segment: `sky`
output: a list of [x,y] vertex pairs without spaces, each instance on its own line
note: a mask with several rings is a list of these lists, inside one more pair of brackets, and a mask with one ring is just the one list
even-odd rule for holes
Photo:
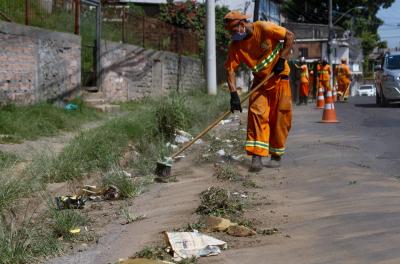
[[386,40],[389,48],[400,47],[400,0],[396,0],[389,9],[383,9],[379,10],[377,16],[384,21],[384,25],[380,26],[378,30],[381,40]]

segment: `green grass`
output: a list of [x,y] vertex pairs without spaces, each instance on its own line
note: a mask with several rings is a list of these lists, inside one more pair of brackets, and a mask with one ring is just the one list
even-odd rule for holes
[[238,198],[232,196],[228,190],[214,186],[200,193],[201,202],[199,206],[196,210],[197,213],[201,215],[211,215],[221,217],[227,217],[229,218],[241,216],[243,214],[244,206],[243,202]]
[[22,106],[8,105],[0,108],[0,134],[6,136],[0,137],[0,143],[16,143],[26,139],[30,139],[32,140],[42,136],[53,136],[63,130],[69,131],[77,128],[86,122],[100,118],[100,115],[93,109],[86,107],[82,102],[76,101],[82,107],[75,111],[67,111],[62,108],[57,107],[47,103],[41,103],[31,106]]
[[29,182],[17,178],[7,173],[3,174],[3,172],[1,176],[0,174],[0,213],[6,209],[7,209],[13,206],[15,201],[19,198],[29,193]]
[[[29,174],[46,182],[59,182],[79,178],[85,173],[96,172],[105,173],[116,164],[121,157],[129,142],[133,142],[139,154],[138,158],[130,163],[134,171],[141,176],[148,176],[154,172],[156,161],[169,153],[165,146],[167,140],[165,131],[180,128],[188,128],[192,125],[193,130],[197,130],[197,126],[203,128],[228,105],[228,99],[224,94],[217,96],[208,96],[198,91],[179,96],[174,94],[167,98],[147,99],[138,102],[123,104],[121,108],[129,113],[119,118],[109,121],[100,127],[82,132],[66,146],[62,152],[56,157],[45,157],[39,158],[28,168]],[[174,118],[158,118],[161,112],[166,116],[171,116]]]
[[64,210],[60,210],[51,208],[50,211],[50,216],[52,221],[51,226],[53,233],[56,237],[61,237],[65,240],[69,240],[73,241],[78,239],[82,237],[82,231],[78,234],[70,234],[70,230],[78,228],[83,229],[82,227],[88,223],[88,219],[76,210],[70,210],[72,209]]
[[130,177],[126,176],[120,168],[112,168],[103,178],[102,182],[104,187],[111,185],[112,185],[118,188],[120,196],[121,199],[128,198],[132,198],[140,194],[142,190],[142,183],[137,181],[135,181]]
[[46,257],[51,256],[61,251],[60,243],[55,236],[49,232],[46,228],[35,226],[30,222],[25,222],[19,225],[13,220],[6,222],[4,220],[0,220],[0,263],[5,264],[35,263],[39,257]]
[[0,172],[5,169],[11,167],[11,166],[16,164],[19,160],[17,156],[13,154],[0,151]]

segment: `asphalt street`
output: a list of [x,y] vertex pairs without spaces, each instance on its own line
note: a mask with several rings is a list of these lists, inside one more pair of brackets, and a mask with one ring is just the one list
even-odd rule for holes
[[277,171],[264,170],[263,175],[267,184],[266,191],[273,201],[273,214],[286,216],[287,221],[277,226],[286,236],[285,240],[272,241],[263,245],[224,252],[214,263],[280,263],[285,264],[358,263],[362,264],[371,263],[400,263],[400,104],[384,108],[375,106],[375,97],[354,97],[347,103],[335,104],[339,124],[326,124],[316,123],[321,119],[322,111],[314,109],[314,105],[299,106],[294,109],[294,117],[293,128],[289,136],[287,147],[288,151],[282,168]]

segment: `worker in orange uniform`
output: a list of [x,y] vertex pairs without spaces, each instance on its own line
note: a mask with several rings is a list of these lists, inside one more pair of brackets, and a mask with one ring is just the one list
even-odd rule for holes
[[308,68],[306,64],[305,59],[304,57],[301,57],[300,62],[301,66],[299,67],[300,69],[300,92],[299,105],[301,105],[303,103],[307,105],[308,104],[309,86],[309,77]]
[[267,167],[280,167],[281,156],[285,153],[285,144],[291,126],[292,114],[292,100],[288,77],[290,70],[287,62],[294,40],[294,35],[288,30],[271,22],[259,21],[251,23],[247,21],[248,16],[236,11],[232,11],[224,16],[224,28],[230,32],[232,41],[229,47],[227,59],[225,63],[227,74],[227,81],[231,96],[231,111],[242,110],[239,97],[236,90],[235,73],[240,63],[245,63],[253,72],[254,79],[252,89],[273,72],[274,76],[250,97],[249,102],[246,148],[247,154],[252,156],[250,171],[259,171],[263,168],[262,157],[272,155]]
[[349,86],[351,82],[351,73],[349,67],[345,58],[341,58],[341,64],[337,66],[335,70],[335,74],[338,85],[338,99],[341,101],[347,100],[349,95]]
[[324,88],[324,93],[328,92],[326,91],[331,91],[330,83],[331,73],[331,69],[329,64],[328,63],[326,58],[323,58],[320,65],[319,63],[317,67],[318,74],[318,78],[319,88]]

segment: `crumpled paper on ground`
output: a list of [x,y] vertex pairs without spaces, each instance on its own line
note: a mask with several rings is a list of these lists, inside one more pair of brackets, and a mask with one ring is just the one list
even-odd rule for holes
[[117,263],[120,264],[172,264],[174,263],[165,261],[157,260],[153,260],[149,259],[137,258],[138,259],[133,259],[123,260]]
[[221,249],[227,249],[227,243],[223,241],[219,240],[207,235],[194,231],[196,232],[165,232],[168,241],[174,253],[174,260],[179,261],[183,259],[194,257],[201,257],[208,256],[217,255],[221,253]]

